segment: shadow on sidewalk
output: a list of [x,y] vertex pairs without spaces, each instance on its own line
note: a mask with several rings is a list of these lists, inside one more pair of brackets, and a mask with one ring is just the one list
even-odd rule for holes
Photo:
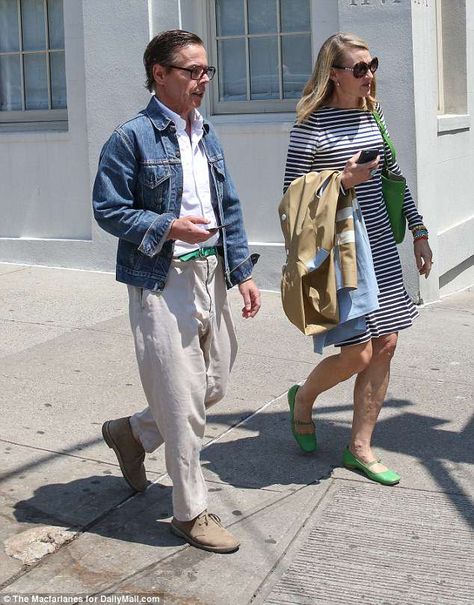
[[[248,423],[240,426],[241,434],[248,430],[248,435],[236,440],[231,440],[235,433],[212,442],[202,450],[201,460],[212,479],[240,488],[273,490],[286,486],[300,487],[320,481],[339,465],[342,451],[349,439],[350,429],[347,413],[353,409],[351,405],[317,408],[315,416],[320,447],[317,453],[308,455],[300,452],[290,433],[288,413],[270,411],[252,416]],[[93,476],[63,484],[51,484],[40,487],[31,498],[18,502],[15,506],[15,517],[21,523],[57,524],[124,541],[156,546],[178,545],[183,543],[169,533],[167,524],[160,521],[172,515],[171,488],[158,484],[151,485],[145,493],[133,495],[123,479],[116,477]],[[392,452],[407,455],[419,461],[447,496],[461,495],[469,499],[459,479],[461,471],[453,466],[458,463],[473,464],[474,453],[470,445],[474,440],[474,416],[460,433],[440,428],[447,420],[408,411],[414,404],[407,400],[394,399],[386,401],[385,408],[397,408],[398,414],[378,421],[374,442],[376,446]],[[90,523],[81,524],[81,519],[88,516],[84,512],[98,493],[110,495],[111,504],[100,514]],[[229,415],[209,414],[209,423],[229,424]],[[450,498],[468,523],[474,524],[471,512],[458,507],[459,498]],[[220,491],[215,482],[211,490]],[[65,502],[70,503],[71,508],[65,509]]]
[[[54,525],[77,531],[92,533],[122,541],[144,544],[151,546],[173,546],[180,545],[182,541],[170,534],[168,524],[161,521],[171,515],[171,487],[160,484],[150,484],[145,493],[134,493],[120,477],[91,476],[87,478],[75,480],[68,483],[48,484],[37,489],[33,497],[16,503],[14,507],[14,514],[17,521],[24,524]],[[121,502],[114,501],[88,524],[81,524],[83,509],[90,506],[90,500],[96,490],[101,493],[122,494]],[[72,494],[75,499],[74,511],[64,509],[64,497],[66,493],[68,500]]]
[[[288,413],[260,414],[252,419],[252,431],[249,436],[238,441],[216,442],[209,445],[202,453],[202,458],[208,469],[225,481],[237,486],[249,486],[259,489],[278,484],[297,483],[310,483],[326,476],[334,467],[339,466],[342,452],[350,437],[350,424],[345,420],[336,420],[340,413],[352,411],[352,405],[316,408],[314,415],[319,446],[318,453],[307,455],[300,453],[290,434]],[[397,408],[399,413],[386,419],[382,415],[377,424],[374,437],[375,449],[380,448],[394,453],[409,456],[422,464],[439,488],[448,495],[463,495],[469,500],[471,495],[467,493],[460,480],[467,484],[466,472],[455,465],[474,463],[474,414],[460,432],[442,429],[448,420],[415,413],[406,409],[416,405],[409,400],[391,399],[386,401],[384,409]],[[473,525],[472,515],[464,507],[458,511]],[[222,422],[226,419],[213,414],[209,421]],[[453,503],[457,506],[459,499],[452,499]]]

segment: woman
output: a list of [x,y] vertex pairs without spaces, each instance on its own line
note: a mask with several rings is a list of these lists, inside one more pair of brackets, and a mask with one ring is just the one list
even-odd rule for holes
[[[311,409],[319,395],[339,383],[355,375],[353,423],[350,442],[343,455],[343,465],[362,472],[371,479],[385,485],[395,485],[401,477],[377,459],[371,449],[372,434],[387,391],[391,362],[396,346],[399,331],[410,326],[418,313],[404,288],[399,257],[390,226],[381,188],[381,171],[386,153],[389,168],[400,175],[400,170],[384,141],[372,112],[377,110],[383,122],[383,113],[375,98],[375,75],[379,60],[371,56],[367,44],[357,36],[339,33],[330,37],[322,46],[312,75],[297,106],[297,121],[291,132],[285,175],[285,191],[293,180],[309,172],[333,169],[342,171],[342,184],[345,189],[354,187],[367,229],[379,293],[379,309],[366,316],[367,331],[338,344],[340,352],[321,361],[309,375],[303,386],[294,385],[288,392],[292,433],[303,451],[314,451],[317,445]],[[407,187],[404,202],[404,213],[414,238],[414,253],[419,273],[428,278],[433,260],[426,229]],[[381,151],[377,159],[364,163],[356,163],[362,149],[377,148]]]

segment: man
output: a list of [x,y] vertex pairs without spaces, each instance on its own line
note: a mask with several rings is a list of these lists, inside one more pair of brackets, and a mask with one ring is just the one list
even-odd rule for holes
[[207,491],[200,464],[200,451],[205,427],[206,409],[223,398],[237,349],[236,339],[225,288],[237,284],[244,302],[243,318],[254,317],[260,307],[260,294],[251,276],[254,260],[249,254],[239,200],[226,167],[221,147],[212,126],[203,119],[198,110],[215,69],[209,66],[202,40],[194,34],[180,30],[163,32],[151,40],[144,54],[148,90],[155,93],[145,110],[116,129],[102,151],[93,193],[94,215],[101,227],[119,238],[116,269],[117,280],[128,284],[130,318],[142,383],[149,407],[134,416],[106,421],[102,429],[105,441],[115,452],[125,479],[136,491],[143,491],[147,484],[144,462],[145,452],[151,452],[164,443],[167,470],[173,482],[173,515],[171,530],[194,546],[215,552],[232,552],[239,548],[238,540],[222,526],[217,516],[207,512]]

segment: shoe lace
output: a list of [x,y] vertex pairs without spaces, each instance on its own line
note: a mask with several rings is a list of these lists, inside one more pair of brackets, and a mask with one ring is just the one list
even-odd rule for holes
[[206,511],[200,515],[199,520],[199,525],[209,525],[209,520],[213,521],[220,526],[222,526],[222,524],[219,516],[213,513],[209,513]]

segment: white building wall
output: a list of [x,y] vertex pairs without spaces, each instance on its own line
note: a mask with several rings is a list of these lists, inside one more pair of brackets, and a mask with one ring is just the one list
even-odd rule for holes
[[474,121],[472,113],[474,112],[474,2],[467,0],[466,5],[467,69],[467,116],[448,116],[438,119],[436,170],[435,169],[436,189],[433,193],[436,213],[440,218],[437,231],[438,269],[441,297],[474,284]]
[[0,133],[0,179],[2,190],[0,201],[0,257],[20,255],[27,239],[72,239],[91,240],[91,225],[89,208],[82,203],[88,192],[87,147],[87,134],[84,127],[86,118],[85,106],[82,21],[80,3],[66,2],[64,14],[65,22],[65,38],[69,41],[66,56],[69,130],[65,132],[36,132]]
[[[205,40],[209,37],[207,0],[64,0],[69,129],[66,133],[20,133],[0,135],[0,169],[2,221],[0,225],[0,260],[6,261],[113,270],[116,241],[94,225],[89,198],[100,149],[116,125],[135,114],[150,98],[144,86],[143,52],[150,36],[175,26],[195,31]],[[415,299],[434,300],[441,294],[473,284],[472,165],[474,145],[470,122],[455,130],[437,117],[436,9],[433,0],[312,0],[313,57],[322,43],[334,31],[354,31],[367,40],[373,53],[382,59],[378,77],[379,94],[399,156],[400,163],[431,232],[436,261],[433,279],[420,281],[412,260],[412,246],[409,239],[400,247],[408,290]],[[218,128],[233,176],[241,195],[248,233],[254,248],[263,254],[256,271],[262,286],[277,288],[284,255],[276,208],[279,203],[289,134],[294,114],[212,116],[208,99],[203,109]],[[467,0],[468,88],[469,108],[473,107],[474,57],[474,0]]]
[[[150,29],[148,3],[143,0],[129,0],[119,3],[114,0],[82,0],[84,29],[84,55],[88,144],[88,177],[89,189],[87,203],[91,213],[91,190],[96,173],[100,150],[111,134],[116,125],[132,117],[149,102],[150,95],[144,86],[145,80],[142,58],[145,47],[149,40]],[[91,214],[92,232],[92,246],[87,257],[83,256],[79,261],[87,268],[113,270],[117,243],[116,239],[106,233],[95,224]]]
[[0,180],[2,187],[0,206],[2,217],[0,232],[0,260],[8,262],[42,264],[52,266],[113,270],[116,242],[95,226],[91,209],[91,189],[101,147],[117,124],[133,115],[149,99],[140,62],[149,37],[148,6],[144,0],[129,0],[119,3],[114,0],[64,0],[66,71],[69,128],[67,132],[34,132],[7,134],[0,132]]

